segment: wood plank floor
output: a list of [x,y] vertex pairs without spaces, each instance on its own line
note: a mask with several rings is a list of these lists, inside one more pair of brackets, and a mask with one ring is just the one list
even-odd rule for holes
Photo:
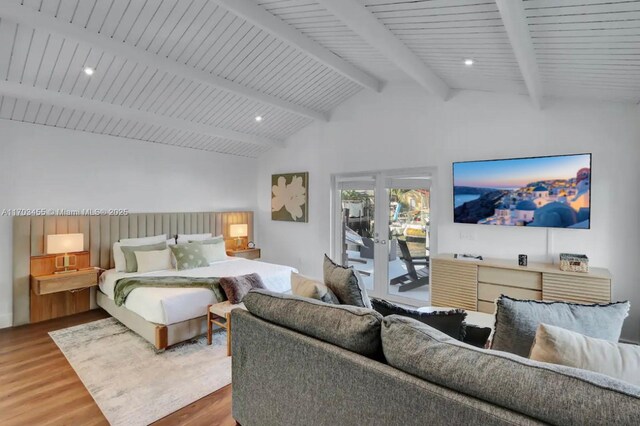
[[[107,313],[100,309],[72,316],[34,324],[0,330],[0,425],[108,425],[106,419],[64,356],[49,336],[47,332],[109,317]],[[229,385],[156,422],[157,425],[236,425],[231,416],[231,386]]]

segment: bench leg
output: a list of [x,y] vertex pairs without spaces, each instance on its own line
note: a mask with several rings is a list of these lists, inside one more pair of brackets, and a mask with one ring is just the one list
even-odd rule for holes
[[212,305],[208,305],[207,308],[207,341],[208,345],[212,345],[212,329],[211,314],[210,309]]

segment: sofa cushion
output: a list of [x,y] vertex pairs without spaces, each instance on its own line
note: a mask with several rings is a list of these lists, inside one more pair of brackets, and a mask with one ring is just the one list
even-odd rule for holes
[[391,315],[399,315],[411,318],[426,324],[458,340],[463,340],[465,336],[465,329],[464,320],[467,314],[461,309],[454,309],[445,311],[421,312],[405,308],[385,300],[376,298],[371,298],[372,308],[385,317]]
[[562,328],[544,324],[540,324],[536,332],[535,341],[530,354],[530,359],[538,361],[579,368],[600,373],[640,386],[640,346],[629,344],[610,342],[605,340],[588,337]]
[[599,425],[623,425],[640,424],[640,388],[603,375],[573,368],[537,362],[508,353],[477,348],[458,341],[420,322],[409,318],[394,315],[384,318],[381,334],[384,354],[389,364],[405,372],[456,391],[552,424]]
[[291,271],[291,278],[292,294],[303,297],[311,298],[322,301],[326,303],[336,304],[340,303],[333,292],[323,283],[313,279]]
[[382,316],[376,312],[370,309],[346,305],[334,305],[307,298],[271,292],[267,290],[252,290],[243,300],[248,311],[260,318],[343,348],[370,357],[378,357],[381,353],[380,333]]
[[608,304],[582,304],[563,302],[546,302],[514,299],[503,295],[497,301],[495,329],[491,348],[497,350],[513,353],[528,358],[538,325],[543,323],[560,327],[592,337],[616,342],[619,340],[623,323],[628,314],[629,308],[629,302],[620,302]]
[[323,267],[324,283],[335,295],[341,304],[350,305],[361,307],[371,308],[371,303],[367,295],[366,290],[359,274],[353,268],[349,268],[339,265],[334,262],[325,254]]

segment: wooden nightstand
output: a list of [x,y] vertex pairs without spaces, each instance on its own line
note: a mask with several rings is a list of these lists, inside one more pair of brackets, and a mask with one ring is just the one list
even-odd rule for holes
[[239,257],[252,260],[261,258],[261,250],[258,248],[254,248],[252,249],[230,250],[227,251],[227,255],[235,257]]
[[68,273],[31,276],[31,322],[37,322],[90,310],[89,288],[97,286],[100,269],[91,268]]

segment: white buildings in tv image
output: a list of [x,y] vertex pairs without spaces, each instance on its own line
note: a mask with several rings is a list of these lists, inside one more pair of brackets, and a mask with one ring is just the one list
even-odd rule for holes
[[563,182],[558,180],[549,183],[549,187],[542,185],[538,185],[533,188],[529,187],[521,188],[502,199],[510,199],[516,203],[511,204],[507,201],[503,201],[495,210],[494,215],[479,221],[480,224],[553,227],[574,228],[589,228],[590,176],[590,169],[584,168],[579,170],[576,178]]

